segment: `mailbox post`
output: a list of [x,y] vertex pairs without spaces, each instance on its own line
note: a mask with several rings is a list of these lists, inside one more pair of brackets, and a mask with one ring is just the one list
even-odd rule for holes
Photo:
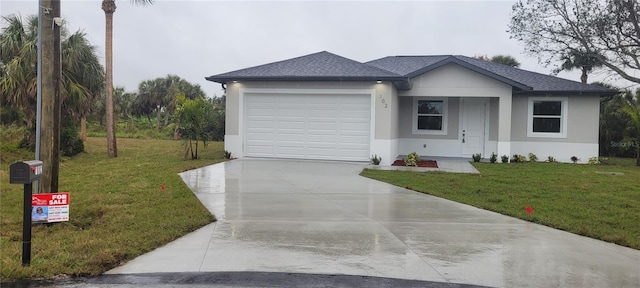
[[10,165],[10,183],[17,184],[24,184],[23,223],[23,234],[22,257],[22,266],[29,266],[31,258],[31,243],[32,221],[31,216],[32,204],[32,193],[33,187],[32,185],[33,181],[40,179],[42,175],[43,161],[32,160],[30,161],[17,162]]

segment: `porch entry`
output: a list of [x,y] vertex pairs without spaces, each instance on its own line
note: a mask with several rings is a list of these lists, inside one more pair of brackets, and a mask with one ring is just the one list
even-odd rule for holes
[[468,156],[479,153],[483,155],[486,141],[485,131],[486,119],[487,112],[486,111],[488,103],[487,99],[462,98],[461,101],[461,134],[462,148],[461,155]]

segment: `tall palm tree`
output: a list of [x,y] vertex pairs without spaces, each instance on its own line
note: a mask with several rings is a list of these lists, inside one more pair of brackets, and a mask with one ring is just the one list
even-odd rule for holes
[[[105,99],[107,138],[107,144],[108,156],[111,158],[117,157],[117,148],[115,134],[115,124],[113,102],[113,52],[112,48],[113,36],[113,15],[116,9],[115,0],[103,0],[101,5],[102,9],[105,13],[106,23],[105,48],[105,61],[106,75],[105,91],[106,95]],[[154,0],[131,0],[132,3],[141,5],[152,4]]]
[[573,51],[565,54],[560,57],[562,63],[559,68],[556,69],[552,72],[556,74],[562,71],[570,71],[574,69],[580,69],[582,74],[581,75],[581,82],[586,84],[588,79],[588,75],[592,70],[597,68],[602,67],[602,63],[594,57],[580,52]]

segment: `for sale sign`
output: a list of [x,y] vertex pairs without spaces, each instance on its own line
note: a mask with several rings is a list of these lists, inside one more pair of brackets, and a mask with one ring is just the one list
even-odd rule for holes
[[66,192],[62,193],[50,193],[32,194],[32,222],[39,223],[47,223],[69,221],[69,193]]

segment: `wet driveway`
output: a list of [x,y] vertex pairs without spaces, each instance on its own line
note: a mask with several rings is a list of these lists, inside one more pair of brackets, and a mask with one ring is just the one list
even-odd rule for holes
[[141,256],[107,274],[174,272],[276,272],[322,274],[357,275],[505,287],[640,287],[640,251],[576,235],[408,190],[359,176],[365,164],[351,163],[249,159],[239,159],[182,173],[182,178],[202,202],[219,220],[150,253]]

